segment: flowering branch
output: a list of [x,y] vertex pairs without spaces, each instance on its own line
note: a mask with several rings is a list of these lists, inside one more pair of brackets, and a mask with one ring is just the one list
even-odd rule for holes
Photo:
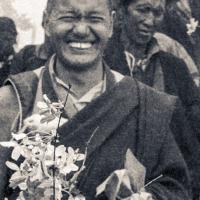
[[[60,126],[62,115],[62,114],[64,111],[68,98],[71,87],[71,86],[70,84],[69,89],[67,95],[65,99],[65,101],[63,107],[61,106],[62,107],[58,107],[60,108],[59,117],[58,125],[56,130],[56,134],[54,142],[54,144],[55,146],[58,138],[58,130]],[[56,200],[56,184],[55,173],[55,169],[54,167],[53,174],[53,192],[54,200]],[[56,147],[54,147],[54,162],[55,164],[56,154]],[[60,110],[62,109],[62,111],[60,111]]]
[[[34,114],[26,119],[24,121],[24,125],[22,129],[16,133],[12,133],[12,140],[8,142],[1,142],[0,145],[8,148],[13,147],[11,157],[13,161],[7,161],[6,163],[7,167],[13,171],[13,173],[9,181],[10,183],[10,187],[14,189],[18,187],[21,191],[17,200],[34,199],[49,199],[53,198],[57,200],[61,200],[67,193],[68,199],[75,199],[75,198],[83,200],[85,199],[83,195],[81,195],[80,191],[76,189],[76,182],[79,175],[85,168],[85,163],[87,152],[87,146],[84,154],[79,153],[79,149],[74,150],[71,146],[67,148],[63,145],[55,146],[58,141],[58,134],[57,129],[68,120],[61,117],[65,106],[66,100],[64,105],[60,102],[51,102],[45,94],[44,97],[44,102],[38,102],[39,114]],[[15,163],[21,156],[23,159],[19,166]],[[89,144],[96,131],[92,135],[87,144]],[[77,165],[80,161],[82,165],[80,169]]]

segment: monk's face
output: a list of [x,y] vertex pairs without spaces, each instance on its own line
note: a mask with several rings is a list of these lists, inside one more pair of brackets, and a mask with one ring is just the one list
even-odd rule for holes
[[162,21],[164,16],[165,6],[165,0],[132,0],[126,8],[125,11],[125,18],[124,24],[125,22],[125,28],[127,32],[129,39],[133,42],[137,43],[141,45],[146,45],[152,38],[155,31]]
[[103,52],[109,38],[112,34],[112,25],[113,19],[108,2],[107,0],[55,0],[56,2],[54,7],[49,17],[48,22],[45,27],[47,34],[52,38],[57,56],[57,57],[64,66],[68,67],[72,67],[75,69],[83,70],[88,67],[93,65],[97,62],[101,60]]

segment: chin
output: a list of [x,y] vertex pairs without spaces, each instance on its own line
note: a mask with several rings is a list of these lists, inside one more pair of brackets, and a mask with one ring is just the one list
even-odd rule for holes
[[145,46],[150,42],[152,38],[150,39],[151,38],[146,39],[148,38],[139,38],[134,42],[139,46]]
[[96,66],[97,63],[99,59],[97,58],[99,57],[91,58],[84,57],[82,58],[78,58],[80,59],[76,58],[72,59],[73,56],[67,58],[63,56],[59,56],[61,57],[58,57],[61,62],[63,66],[69,70],[78,71],[87,71],[87,70],[92,68],[92,67]]

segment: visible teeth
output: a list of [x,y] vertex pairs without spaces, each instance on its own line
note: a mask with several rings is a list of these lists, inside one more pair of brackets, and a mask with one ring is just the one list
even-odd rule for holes
[[85,49],[93,47],[92,46],[92,44],[90,43],[82,43],[72,42],[71,41],[70,46],[74,48],[78,48]]

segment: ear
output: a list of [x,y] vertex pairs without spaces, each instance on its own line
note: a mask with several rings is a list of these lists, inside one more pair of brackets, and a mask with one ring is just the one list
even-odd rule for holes
[[116,16],[116,12],[113,10],[111,13],[111,22],[110,27],[111,25],[111,29],[110,33],[109,38],[111,38],[113,34],[114,22]]
[[49,21],[49,16],[46,10],[43,12],[43,14],[42,25],[45,31],[45,36],[46,34],[49,38],[50,34]]

